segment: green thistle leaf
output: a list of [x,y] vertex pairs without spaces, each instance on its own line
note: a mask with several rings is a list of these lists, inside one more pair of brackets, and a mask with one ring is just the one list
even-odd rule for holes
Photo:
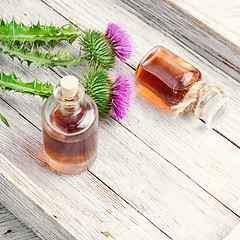
[[2,42],[0,42],[0,49],[3,53],[7,54],[12,58],[16,57],[21,63],[25,61],[30,65],[32,63],[37,67],[41,66],[45,66],[46,68],[50,67],[61,66],[66,68],[66,67],[70,66],[77,65],[84,61],[85,60],[80,58],[70,57],[68,51],[61,49],[56,53],[58,54],[54,54],[50,51],[46,54],[42,52],[36,51],[33,50],[33,47],[30,51],[22,46],[21,48],[15,47],[11,44],[5,44]]
[[0,41],[9,42],[7,43],[14,42],[18,44],[18,46],[23,44],[27,42],[31,44],[35,44],[37,46],[42,46],[48,43],[52,47],[54,47],[62,41],[65,40],[72,44],[80,34],[80,30],[75,28],[70,24],[59,28],[52,25],[50,26],[42,26],[39,21],[36,25],[32,24],[30,26],[26,26],[22,23],[17,24],[14,17],[10,23],[6,22],[1,17],[0,24]]
[[84,58],[91,63],[105,69],[110,69],[114,67],[115,63],[115,57],[116,55],[108,41],[109,41],[104,34],[95,30],[90,29],[81,34],[79,38],[80,45],[81,45],[85,53]]
[[33,82],[26,83],[22,82],[22,80],[13,73],[9,74],[10,75],[5,74],[2,69],[0,77],[0,88],[4,91],[9,91],[13,90],[15,92],[19,92],[23,94],[36,95],[37,95],[44,99],[50,97],[53,93],[53,86],[49,83],[45,83],[44,85],[41,81],[39,84],[36,77]]
[[83,76],[81,80],[85,88],[86,93],[94,100],[98,108],[100,118],[104,118],[109,115],[112,108],[111,103],[113,97],[112,88],[112,83],[110,78],[108,74],[103,70],[99,68],[95,67],[90,67],[92,68],[87,68],[87,69],[83,74]]
[[8,122],[5,117],[1,114],[0,115],[0,119],[6,126],[10,128],[10,126]]

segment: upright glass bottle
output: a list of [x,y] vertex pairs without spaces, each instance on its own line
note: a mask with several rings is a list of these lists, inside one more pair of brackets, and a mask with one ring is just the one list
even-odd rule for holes
[[73,76],[65,76],[55,88],[54,93],[45,103],[42,110],[42,117],[43,139],[44,149],[46,156],[46,162],[51,168],[60,173],[69,175],[78,174],[86,170],[94,163],[97,154],[98,140],[98,110],[95,103],[85,92],[83,86],[79,83],[78,79]]
[[184,60],[162,46],[156,46],[145,55],[139,64],[135,74],[136,80],[140,87],[140,92],[148,99],[164,108],[176,110],[177,114],[181,113],[187,109],[193,111],[196,116],[203,119],[208,127],[214,127],[226,114],[229,108],[226,96],[218,86],[208,84],[202,80],[201,72],[196,68]]

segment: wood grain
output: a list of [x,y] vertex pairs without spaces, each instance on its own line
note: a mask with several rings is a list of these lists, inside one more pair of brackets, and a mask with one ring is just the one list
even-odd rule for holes
[[220,1],[214,0],[210,0],[207,2],[203,0],[197,0],[193,1],[187,0],[170,0],[175,4],[192,15],[194,17],[207,25],[230,41],[239,46],[239,37],[240,37],[238,29],[240,28],[240,17],[239,13],[240,7],[238,0]]
[[[238,133],[240,130],[239,108],[240,96],[238,93],[240,90],[240,83],[211,64],[207,60],[203,58],[196,52],[192,51],[174,37],[168,34],[162,30],[160,31],[154,27],[150,26],[131,12],[118,5],[121,2],[107,1],[100,2],[92,0],[90,3],[84,3],[80,1],[76,1],[72,0],[67,3],[64,1],[56,1],[52,0],[51,5],[54,9],[56,11],[63,15],[78,26],[83,26],[91,28],[96,28],[104,30],[109,22],[119,22],[121,18],[121,23],[125,25],[130,33],[136,46],[133,58],[127,62],[135,69],[143,56],[148,51],[154,46],[161,44],[192,64],[198,68],[202,73],[206,81],[217,84],[223,88],[223,89],[230,98],[230,102],[232,106],[230,114],[227,119],[220,124],[216,129],[223,135],[232,140],[236,144],[240,147],[240,137]],[[124,66],[122,70],[134,77],[134,73],[131,69]],[[78,6],[79,11],[72,11],[72,6]],[[76,73],[76,68],[71,72]],[[104,11],[107,14],[100,14]],[[92,15],[92,11],[97,14]]]
[[[171,0],[141,0],[137,1],[131,0],[122,0],[126,5],[130,7],[129,10],[156,29],[162,29],[175,38],[192,49],[205,58],[209,60],[210,63],[221,69],[239,81],[240,64],[239,60],[240,54],[240,46],[239,42],[240,36],[238,30],[231,31],[235,26],[234,22],[239,22],[240,18],[238,15],[230,19],[233,26],[228,23],[230,30],[220,23],[219,19],[222,19],[222,12],[227,8],[231,7],[239,8],[237,1],[229,1],[233,3],[229,6],[227,2],[221,2],[214,0],[212,0],[206,3],[204,0],[197,1]],[[215,6],[215,15],[217,18],[212,19],[211,10]],[[222,10],[216,14],[220,7]]]
[[6,209],[1,203],[0,205],[0,239],[3,240],[40,240],[40,238],[36,236],[32,230],[27,228],[26,226],[11,213],[10,213],[8,209]]
[[[72,177],[56,175],[43,165],[42,144],[42,139],[40,131],[22,118],[10,107],[1,101],[7,119],[11,116],[10,122],[13,131],[9,133],[8,129],[4,127],[0,134],[0,138],[3,142],[1,151],[8,154],[8,159],[4,158],[1,163],[1,190],[7,194],[1,196],[1,201],[22,220],[45,239],[64,239],[64,228],[73,235],[72,239],[90,238],[92,234],[96,239],[101,239],[101,232],[108,232],[117,239],[163,239],[162,233],[133,208],[137,209],[172,238],[183,239],[195,238],[197,233],[199,239],[207,239],[211,236],[215,239],[220,239],[237,224],[240,219],[228,210],[168,163],[157,154],[153,152],[140,141],[122,128],[109,121],[102,125],[100,134],[99,158],[91,170],[94,175],[87,172],[81,175]],[[114,185],[114,192],[121,192],[122,199],[114,194],[111,189],[97,179],[106,175]],[[55,226],[51,227],[47,216],[52,216],[51,223],[55,222]],[[200,223],[193,226],[191,223],[196,220]],[[34,209],[34,215],[30,214],[29,209]],[[98,174],[98,178],[94,177],[98,172],[103,174]],[[21,158],[16,154],[21,152]],[[44,214],[39,212],[44,209]],[[133,207],[125,202],[129,202]]]
[[[238,196],[240,179],[238,174],[234,174],[235,170],[239,168],[239,149],[233,146],[213,132],[206,129],[203,123],[189,116],[184,116],[173,121],[171,117],[154,108],[139,96],[135,102],[130,122],[122,124],[128,129],[137,136],[145,143],[166,159],[222,202],[232,209],[239,215],[239,205]],[[161,40],[168,46],[173,46],[177,53],[185,59],[197,66],[211,81],[217,84],[221,83],[231,98],[232,108],[227,120],[220,124],[216,129],[239,145],[240,141],[239,135],[240,129],[239,108],[240,97],[238,93],[240,90],[240,84],[233,79],[216,68],[208,64],[208,62],[191,52],[178,45],[153,28],[149,27],[142,21],[124,9],[122,9],[111,1],[97,2],[89,4],[71,0],[68,4],[60,1],[56,2],[52,0],[50,5],[54,6],[55,10],[77,23],[83,23],[90,27],[95,25],[101,29],[103,24],[106,26],[109,21],[116,21],[121,18],[122,23],[125,23],[139,47],[130,63],[136,68],[137,62],[140,61],[142,54],[141,49],[149,49]],[[134,76],[134,72],[132,70],[122,66],[121,70],[128,72],[128,74]],[[71,12],[71,6],[78,6],[79,12]],[[144,29],[148,29],[148,39],[146,39]],[[92,11],[97,14],[92,16]],[[91,22],[87,21],[91,16]],[[103,11],[107,14],[101,15]],[[127,23],[134,23],[134,26]],[[142,116],[149,116],[147,119]],[[231,158],[231,164],[228,163]]]
[[[213,131],[205,131],[200,121],[187,118],[180,118],[174,122],[167,116],[157,110],[140,98],[137,98],[130,122],[123,126],[112,120],[102,124],[101,131],[99,159],[88,174],[70,178],[56,176],[44,167],[42,163],[41,146],[41,133],[29,123],[18,116],[14,110],[2,102],[4,109],[10,122],[14,127],[13,135],[9,134],[9,130],[4,128],[0,139],[6,142],[1,152],[10,154],[7,158],[14,169],[17,167],[18,173],[28,177],[40,189],[46,190],[50,196],[55,196],[54,201],[60,203],[62,211],[71,213],[73,207],[77,214],[76,220],[73,232],[83,230],[84,235],[89,223],[96,227],[96,237],[101,230],[101,237],[110,234],[115,238],[135,239],[134,232],[139,230],[139,239],[158,239],[160,232],[157,227],[163,230],[172,237],[178,239],[210,239],[222,239],[237,223],[240,219],[193,182],[186,175],[190,175],[199,185],[203,186],[215,196],[238,212],[238,184],[239,178],[237,174],[230,176],[239,165],[237,159],[240,152],[232,144]],[[68,18],[81,23],[80,18],[91,24],[103,29],[110,18],[114,15],[116,19],[121,16],[116,12],[125,13],[124,9],[118,8],[115,13],[115,4],[101,3],[95,4],[93,9],[79,3],[72,3],[79,11],[73,12],[69,4],[61,2],[53,7],[59,11]],[[38,128],[41,128],[40,118],[41,100],[18,94],[11,95],[5,92],[1,97]],[[63,18],[44,5],[35,0],[28,6],[25,1],[19,1],[17,7],[19,13],[17,17],[32,20],[39,16],[48,24],[53,19],[60,24],[66,22]],[[2,56],[4,69],[10,70],[16,67],[16,72],[24,77],[26,81],[33,79],[35,73],[25,67],[11,61],[6,57]],[[129,232],[129,212],[141,223],[132,229],[131,235],[124,235],[120,229],[115,229],[113,223],[123,222],[124,226],[119,227]],[[50,79],[56,83],[60,79],[49,70],[38,69],[38,79]],[[119,211],[111,211],[116,208],[110,199],[117,198],[125,207],[119,207]],[[55,69],[60,75],[71,71],[78,75],[79,69],[74,68],[67,71]],[[233,162],[225,175],[223,170],[227,165],[228,158]],[[137,33],[139,43],[144,43],[144,35]],[[121,66],[129,74],[133,76],[134,72],[125,66]],[[25,157],[21,160],[16,156],[16,152],[21,152]],[[148,229],[146,235],[142,234],[142,223]],[[61,191],[63,187],[71,192],[69,200],[69,194]],[[228,187],[235,181],[236,185],[228,192]],[[152,43],[152,38],[143,48],[148,48]],[[122,19],[131,16],[134,21],[137,17],[126,14]],[[5,7],[11,11],[15,6],[9,5]],[[220,188],[226,176],[228,179],[224,186]],[[136,63],[141,53],[131,61]],[[110,208],[102,206],[110,201]],[[234,93],[235,89],[229,86],[229,91]],[[84,226],[81,225],[80,217],[83,217]],[[179,52],[183,49],[175,45]],[[102,16],[103,8],[107,15]],[[13,144],[16,138],[19,145]],[[190,141],[192,148],[187,147]],[[190,56],[186,49],[185,55]],[[191,225],[196,221],[200,224]],[[22,13],[27,11],[27,17]],[[228,128],[233,132],[233,126]],[[143,135],[143,130],[149,134]],[[65,197],[68,202],[62,202]],[[105,214],[110,209],[111,214]],[[107,229],[101,228],[104,224]],[[92,221],[91,216],[97,220]],[[98,13],[94,17],[93,12]],[[184,173],[178,171],[184,169]],[[11,204],[12,207],[19,204]],[[156,227],[152,225],[150,221],[154,223]],[[165,37],[166,43],[169,38]],[[149,219],[144,218],[141,213]],[[176,165],[179,169],[171,165]],[[64,5],[63,9],[59,7]],[[164,155],[165,159],[160,156]]]
[[238,224],[229,235],[225,238],[223,239],[226,240],[238,240],[240,235],[240,224]]
[[[2,193],[0,196],[0,201],[12,211],[21,220],[29,226],[40,236],[44,239],[105,239],[104,233],[108,232],[115,239],[170,239],[154,226],[145,218],[103,184],[94,176],[91,173],[87,172],[78,176],[60,176],[54,173],[43,164],[43,160],[42,147],[39,141],[41,141],[41,132],[25,120],[18,116],[16,111],[9,109],[6,113],[15,117],[15,121],[11,122],[13,132],[1,131],[1,138],[4,142],[3,149],[4,153],[9,152],[8,159],[1,154],[0,189]],[[16,147],[15,140],[21,135],[21,142]],[[5,110],[10,107],[3,102],[1,104]],[[14,147],[15,154],[8,150]],[[16,154],[21,152],[21,158]],[[24,131],[28,127],[28,134]]]

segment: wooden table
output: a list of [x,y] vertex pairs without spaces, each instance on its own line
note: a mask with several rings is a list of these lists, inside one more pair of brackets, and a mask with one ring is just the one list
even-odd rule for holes
[[[10,20],[14,14],[17,23],[21,20],[26,24],[40,20],[42,24],[63,25],[69,21],[82,29],[92,27],[104,31],[108,22],[121,22],[126,26],[136,45],[135,56],[125,64],[119,63],[117,69],[133,77],[138,63],[145,53],[155,45],[163,45],[194,65],[207,77],[207,81],[220,85],[229,96],[232,107],[227,119],[219,124],[217,128],[208,131],[202,121],[191,116],[183,116],[174,120],[137,94],[130,121],[120,123],[111,118],[101,123],[100,130],[99,153],[96,163],[89,171],[77,176],[60,176],[51,171],[43,162],[41,123],[41,110],[43,103],[40,98],[5,92],[0,94],[0,110],[9,121],[12,131],[1,123],[0,138],[0,203],[0,239],[39,239],[32,231],[43,239],[142,239],[181,240],[194,239],[199,240],[240,239],[240,189],[240,120],[239,116],[240,84],[240,66],[239,1],[169,0],[170,1],[151,0],[92,0],[88,1],[78,0],[2,0],[0,9],[3,18]],[[80,67],[47,69],[41,68],[35,70],[33,65],[29,68],[17,60],[12,61],[8,56],[0,54],[1,67],[7,72],[15,71],[25,81],[32,81],[37,71],[38,79],[43,81],[50,80],[54,85],[66,74],[80,75]],[[77,42],[72,46],[63,44],[70,52],[79,51]],[[26,228],[24,222],[30,229]]]

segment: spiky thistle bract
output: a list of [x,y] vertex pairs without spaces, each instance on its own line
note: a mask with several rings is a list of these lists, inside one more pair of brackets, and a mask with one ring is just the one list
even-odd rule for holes
[[95,102],[98,107],[99,113],[100,118],[104,118],[108,116],[110,113],[112,108],[111,103],[113,97],[112,92],[113,91],[112,87],[112,83],[111,79],[105,70],[102,69],[95,66],[96,67],[89,67],[84,71],[82,75],[81,82],[82,82],[86,92]]
[[81,45],[84,52],[84,58],[92,64],[93,64],[105,69],[110,69],[114,67],[115,63],[115,57],[116,55],[113,50],[105,34],[102,33],[93,29],[88,29],[90,30],[86,30],[80,35],[79,40],[80,45]]
[[124,62],[131,57],[133,50],[133,45],[130,39],[129,35],[125,29],[119,25],[114,23],[109,23],[105,33],[102,33],[93,29],[89,29],[84,31],[80,36],[79,41],[81,46],[85,53],[85,58],[89,61],[105,69],[109,69],[113,68],[116,61],[116,56],[123,62]]

